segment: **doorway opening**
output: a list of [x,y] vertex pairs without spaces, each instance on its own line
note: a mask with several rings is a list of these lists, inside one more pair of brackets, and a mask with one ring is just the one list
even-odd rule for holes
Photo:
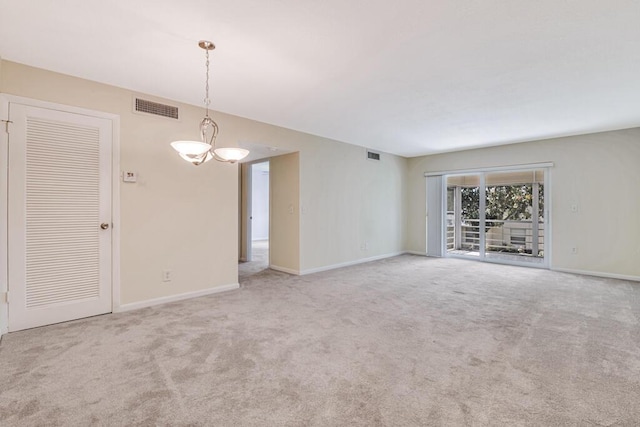
[[264,162],[256,163],[251,165],[251,226],[251,262],[259,263],[267,269],[269,261],[269,225],[270,221],[269,216],[269,160]]
[[245,183],[243,187],[243,198],[246,205],[244,210],[246,217],[244,223],[243,241],[241,245],[242,251],[240,259],[239,275],[241,279],[269,268],[270,214],[270,161],[266,160],[247,164],[243,177]]

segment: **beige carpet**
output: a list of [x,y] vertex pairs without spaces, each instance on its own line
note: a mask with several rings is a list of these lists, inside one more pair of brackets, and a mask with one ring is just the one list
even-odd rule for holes
[[252,241],[252,257],[251,261],[239,263],[239,281],[242,282],[254,274],[259,273],[269,268],[269,240]]
[[460,260],[403,256],[392,259],[301,277],[266,271],[249,276],[241,290],[122,314],[109,315],[5,335],[0,346],[0,426],[46,425],[75,426],[104,425],[322,426],[453,426],[466,425],[517,426],[633,426],[640,421],[640,284]]

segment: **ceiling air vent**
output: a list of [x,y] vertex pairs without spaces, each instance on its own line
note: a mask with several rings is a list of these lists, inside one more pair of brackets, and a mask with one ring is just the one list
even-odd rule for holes
[[370,160],[375,160],[379,161],[380,159],[380,153],[375,152],[367,150],[367,158]]
[[178,119],[178,107],[168,105],[150,101],[138,98],[135,98],[135,110],[140,112],[157,115],[165,117],[174,119]]

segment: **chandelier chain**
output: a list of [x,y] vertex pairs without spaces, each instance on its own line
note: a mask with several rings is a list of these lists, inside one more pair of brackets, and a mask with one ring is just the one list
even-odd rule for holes
[[205,49],[206,53],[206,76],[205,93],[206,93],[204,101],[206,109],[206,115],[208,118],[209,114],[209,106],[211,102],[210,100],[209,93],[209,70],[210,66],[209,55],[209,50]]
[[222,162],[234,163],[246,157],[249,153],[247,149],[228,147],[216,149],[216,140],[219,130],[217,123],[209,116],[209,108],[211,101],[209,93],[210,55],[209,51],[215,49],[215,45],[211,42],[206,40],[200,40],[198,44],[201,48],[205,50],[206,56],[205,95],[204,102],[206,109],[206,116],[201,120],[199,128],[200,132],[200,141],[175,141],[170,144],[180,155],[184,159],[196,166],[204,163],[212,159]]

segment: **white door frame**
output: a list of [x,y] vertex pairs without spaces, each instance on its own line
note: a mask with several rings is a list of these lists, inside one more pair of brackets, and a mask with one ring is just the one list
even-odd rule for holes
[[241,218],[243,222],[240,226],[239,230],[241,235],[241,247],[242,251],[240,260],[244,262],[250,262],[252,259],[252,216],[252,166],[254,162],[248,162],[243,164],[244,169],[242,176],[243,180],[242,189],[243,193],[241,197],[243,202],[242,207]]
[[[111,186],[112,208],[112,284],[112,311],[117,311],[120,306],[120,199],[119,195],[120,175],[119,171],[120,147],[120,119],[119,115],[32,99],[18,96],[0,93],[0,198],[5,207],[8,201],[8,134],[5,129],[11,129],[11,124],[8,120],[9,116],[9,104],[12,103],[106,119],[112,122],[112,182]],[[7,209],[0,209],[0,216],[0,286],[0,335],[8,333],[8,274],[7,270],[8,260],[8,226]]]

